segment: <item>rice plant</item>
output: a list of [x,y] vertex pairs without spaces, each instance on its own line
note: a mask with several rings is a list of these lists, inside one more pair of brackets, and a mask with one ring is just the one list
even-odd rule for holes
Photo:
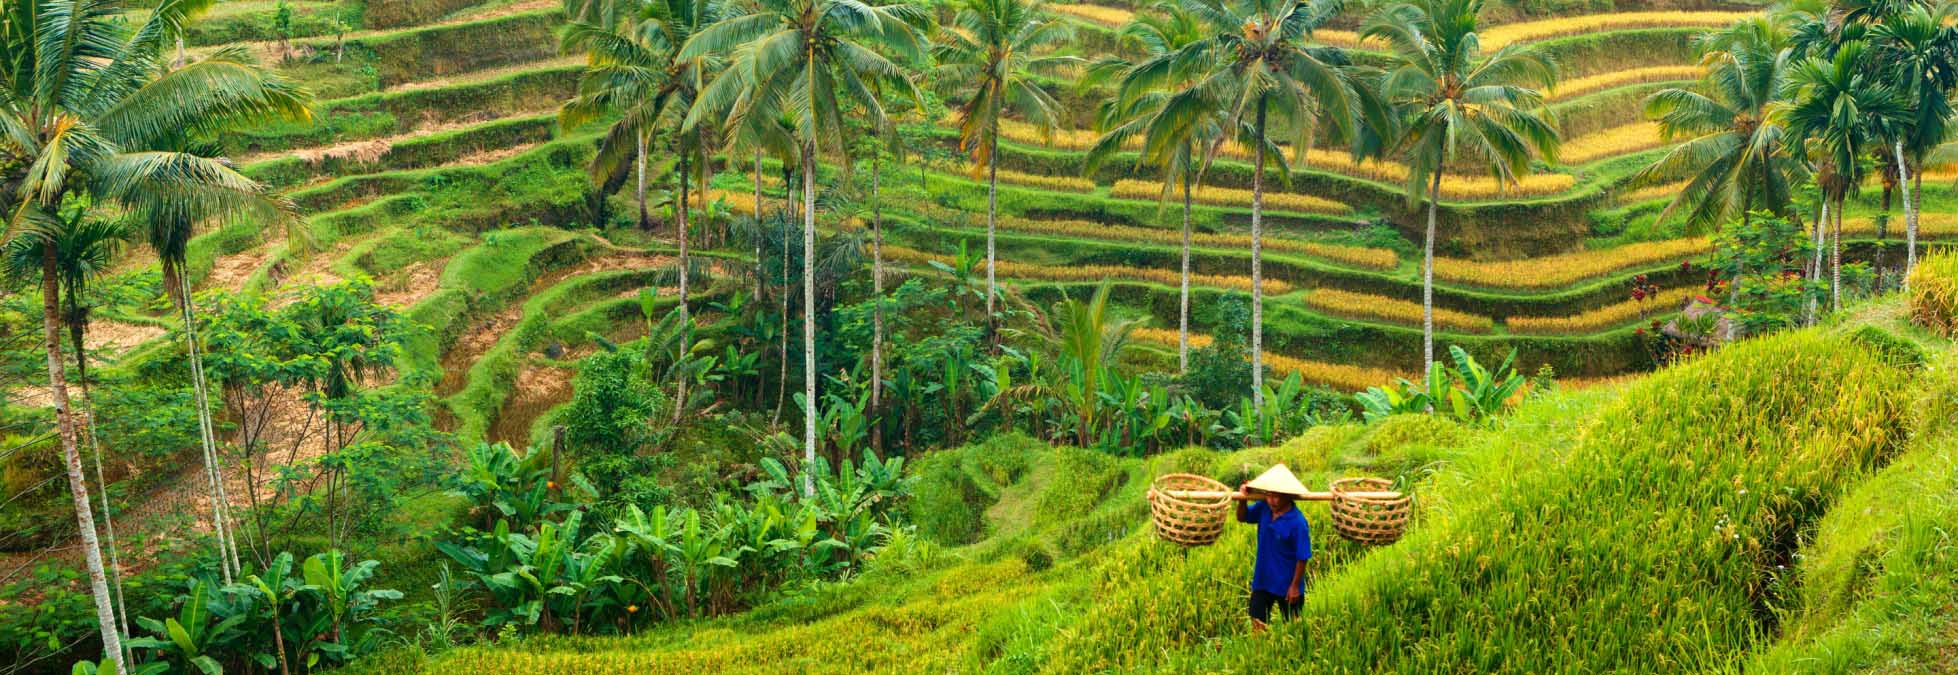
[[[1268,191],[1262,196],[1268,208],[1307,213],[1346,213],[1349,209],[1344,205],[1330,200],[1301,194]],[[1250,190],[1205,186],[1192,195],[1196,202],[1212,205],[1249,208],[1252,195]],[[1111,196],[1128,199],[1158,199],[1162,193],[1162,185],[1152,182],[1133,180],[1120,180],[1115,183],[1111,191]]]
[[[998,273],[1004,277],[1035,280],[1067,282],[1093,282],[1108,279],[1120,281],[1141,281],[1172,286],[1180,281],[1176,270],[1112,265],[1044,265],[1005,260],[998,262]],[[950,263],[951,257],[935,255],[904,247],[886,246],[884,251],[889,260],[919,264]],[[1250,286],[1248,277],[1217,275],[1193,274],[1191,278],[1194,285],[1249,292]],[[1267,294],[1285,294],[1293,288],[1284,281],[1267,278],[1264,285]]]
[[1627,244],[1607,249],[1506,261],[1479,261],[1454,258],[1436,258],[1435,275],[1440,279],[1469,285],[1496,288],[1539,289],[1557,288],[1624,270],[1695,257],[1711,251],[1711,242],[1702,237]]
[[1569,79],[1559,82],[1549,100],[1569,99],[1616,88],[1645,83],[1695,79],[1702,73],[1698,65],[1660,65],[1609,71],[1591,76]]
[[1625,325],[1639,318],[1668,314],[1678,309],[1684,300],[1702,292],[1696,287],[1663,290],[1656,295],[1640,300],[1627,300],[1568,316],[1513,316],[1505,318],[1505,324],[1512,332],[1551,335],[1580,335],[1594,333]]
[[1602,130],[1591,134],[1565,140],[1558,160],[1566,165],[1580,165],[1601,159],[1634,153],[1658,147],[1666,143],[1656,122],[1642,121]]
[[[1305,296],[1305,305],[1331,315],[1364,320],[1375,320],[1398,324],[1419,326],[1422,321],[1422,307],[1419,303],[1373,295],[1326,288],[1313,290]],[[1493,322],[1490,318],[1450,309],[1434,308],[1434,320],[1437,326],[1449,330],[1471,333],[1489,333],[1493,328]]]

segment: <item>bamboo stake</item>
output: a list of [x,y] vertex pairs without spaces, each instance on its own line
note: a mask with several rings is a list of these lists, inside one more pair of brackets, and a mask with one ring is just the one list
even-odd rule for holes
[[[1225,498],[1244,500],[1262,499],[1260,495],[1229,491],[1170,490],[1165,492],[1170,497],[1187,500],[1193,499],[1202,500]],[[1349,498],[1387,500],[1399,499],[1404,496],[1403,493],[1392,491],[1372,491],[1370,492],[1351,492],[1343,493]],[[1296,499],[1302,501],[1333,501],[1336,495],[1331,492],[1308,492],[1300,495],[1291,495]]]

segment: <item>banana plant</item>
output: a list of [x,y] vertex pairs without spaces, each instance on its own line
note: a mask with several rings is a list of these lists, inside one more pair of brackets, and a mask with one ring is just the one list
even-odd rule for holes
[[725,546],[719,532],[703,527],[698,510],[688,510],[672,553],[674,571],[680,575],[689,616],[699,616],[698,596],[700,589],[711,580],[716,571],[737,567],[739,563],[737,559],[724,554]]
[[302,565],[303,579],[320,595],[330,617],[332,644],[318,647],[322,651],[341,660],[350,656],[351,646],[345,641],[344,628],[349,617],[372,611],[382,600],[397,600],[403,597],[403,593],[390,589],[370,589],[362,587],[374,574],[379,565],[379,561],[367,560],[348,566],[343,553],[337,550],[309,556]]
[[195,580],[176,616],[159,622],[149,617],[138,617],[135,622],[153,634],[129,640],[126,645],[132,649],[154,649],[164,651],[172,661],[182,664],[186,670],[193,668],[207,675],[222,675],[223,667],[212,655],[215,646],[230,641],[250,617],[242,612],[212,623],[215,617],[210,609],[211,595],[210,586],[201,580]]

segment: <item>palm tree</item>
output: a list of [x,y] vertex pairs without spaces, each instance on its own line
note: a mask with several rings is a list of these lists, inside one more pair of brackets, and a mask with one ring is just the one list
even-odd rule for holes
[[[70,4],[15,3],[5,7],[0,36],[0,149],[13,157],[0,181],[9,188],[5,240],[24,238],[41,246],[44,348],[58,432],[105,654],[125,673],[121,642],[77,448],[77,429],[68,404],[66,373],[60,359],[60,258],[55,230],[62,210],[109,203],[137,216],[196,223],[220,216],[282,216],[279,202],[222,162],[179,150],[190,137],[207,138],[237,125],[277,117],[306,117],[305,95],[250,63],[244,52],[226,49],[180,69],[165,70],[162,49],[205,4],[162,2],[132,31],[108,4],[85,2]],[[214,525],[223,533],[222,517]]]
[[1892,151],[1902,189],[1906,228],[1907,254],[1903,278],[1907,280],[1916,260],[1919,211],[1921,207],[1923,162],[1949,137],[1954,114],[1949,94],[1958,84],[1958,30],[1947,24],[1949,6],[1937,12],[1913,3],[1885,19],[1871,31],[1876,42],[1872,53],[1877,63],[1888,65],[1888,80],[1905,98],[1909,116],[1894,136]]
[[[874,125],[888,124],[883,105],[871,83],[877,82],[918,99],[915,88],[889,54],[904,62],[915,62],[924,55],[914,24],[925,21],[923,10],[907,4],[875,5],[854,0],[759,0],[750,14],[729,18],[702,29],[687,41],[676,57],[681,61],[725,54],[728,65],[707,84],[687,115],[684,128],[693,129],[710,116],[725,114],[722,128],[734,130],[751,118],[765,120],[789,116],[798,150],[803,193],[804,391],[804,467],[814,466],[817,416],[814,304],[815,286],[811,257],[815,248],[815,177],[818,153],[828,151],[848,163],[843,141],[844,100],[853,103]],[[813,479],[804,471],[804,491],[813,493]]]
[[1189,64],[1191,84],[1168,96],[1162,115],[1172,120],[1166,126],[1193,126],[1210,115],[1221,116],[1224,133],[1211,140],[1199,171],[1207,170],[1222,144],[1232,139],[1252,149],[1251,257],[1252,327],[1252,398],[1261,407],[1263,399],[1263,341],[1262,226],[1264,179],[1267,166],[1276,166],[1287,183],[1291,172],[1272,140],[1273,130],[1291,130],[1301,158],[1310,145],[1320,121],[1330,121],[1336,136],[1350,128],[1353,92],[1343,71],[1347,59],[1341,50],[1311,43],[1312,33],[1339,11],[1339,0],[1308,0],[1301,2],[1244,0],[1229,5],[1222,0],[1182,0],[1183,7],[1202,22],[1205,37],[1176,51],[1153,78],[1170,76],[1168,64]]
[[[107,570],[111,583],[121,631],[128,634],[129,625],[120,572],[119,551],[102,464],[102,450],[95,426],[95,415],[87,369],[86,333],[91,309],[86,298],[88,285],[107,270],[131,234],[121,221],[85,219],[86,211],[74,209],[65,216],[52,224],[55,228],[45,234],[53,238],[57,253],[60,284],[63,295],[63,321],[68,325],[71,346],[75,351],[76,379],[80,387],[96,486],[101,492],[99,499],[109,560]],[[5,252],[6,275],[12,278],[28,280],[43,273],[42,247],[31,237],[20,237],[10,242]]]
[[1777,20],[1765,16],[1746,19],[1701,40],[1705,78],[1701,87],[1663,89],[1645,100],[1645,116],[1656,120],[1667,140],[1686,139],[1634,176],[1629,187],[1657,184],[1683,176],[1691,177],[1660,217],[1664,221],[1674,209],[1687,208],[1689,225],[1700,228],[1716,227],[1737,215],[1744,220],[1758,204],[1777,214],[1784,213],[1791,198],[1791,182],[1802,170],[1783,146],[1784,129],[1768,113],[1781,99],[1789,68],[1786,31]]
[[1137,163],[1159,166],[1163,175],[1164,200],[1179,182],[1182,189],[1178,340],[1179,373],[1188,373],[1192,214],[1192,195],[1201,149],[1223,136],[1219,110],[1198,108],[1181,118],[1163,114],[1173,94],[1193,84],[1193,77],[1202,73],[1175,61],[1175,54],[1204,38],[1203,27],[1193,15],[1173,2],[1162,2],[1150,13],[1138,13],[1122,30],[1120,39],[1143,55],[1138,61],[1115,56],[1096,62],[1083,82],[1087,87],[1113,78],[1117,83],[1117,94],[1099,107],[1096,124],[1102,135],[1086,154],[1083,173],[1092,177],[1108,158],[1141,140]]
[[1438,203],[1445,172],[1466,156],[1501,182],[1513,185],[1530,167],[1532,154],[1553,160],[1560,137],[1542,107],[1542,92],[1555,82],[1555,68],[1549,60],[1528,47],[1511,45],[1484,56],[1476,28],[1483,0],[1420,0],[1389,6],[1366,21],[1362,39],[1386,42],[1390,61],[1377,82],[1379,101],[1392,116],[1384,122],[1394,130],[1380,136],[1393,139],[1386,147],[1403,156],[1408,167],[1406,188],[1410,202],[1425,192],[1427,211],[1423,265],[1423,371],[1433,368],[1433,267]]
[[[600,184],[623,169],[626,157],[635,159],[640,226],[647,226],[646,163],[649,138],[670,128],[678,162],[677,174],[678,310],[684,323],[688,315],[689,249],[689,181],[697,170],[704,175],[707,156],[703,129],[680,130],[704,80],[710,55],[679,56],[679,52],[692,36],[723,17],[723,5],[715,0],[568,0],[567,13],[573,16],[562,36],[563,48],[585,50],[589,61],[580,81],[578,95],[560,109],[560,126],[566,130],[578,128],[612,111],[620,118],[610,126],[589,167],[594,180]],[[700,161],[690,170],[689,160],[697,155]]]
[[932,50],[938,64],[933,77],[947,90],[965,90],[965,99],[959,109],[960,148],[988,172],[987,253],[987,291],[985,305],[989,327],[993,324],[996,284],[997,156],[1001,116],[1015,113],[1049,134],[1060,122],[1060,104],[1036,81],[1036,74],[1051,74],[1080,59],[1048,53],[1052,46],[1070,39],[1072,30],[1046,13],[1039,0],[960,0],[953,30],[939,32],[941,43]]
[[1796,137],[1791,146],[1806,149],[1828,180],[1818,180],[1826,203],[1832,205],[1830,256],[1832,311],[1840,308],[1840,240],[1842,213],[1847,194],[1855,190],[1863,175],[1856,159],[1896,121],[1909,116],[1903,97],[1864,61],[1868,45],[1860,40],[1843,43],[1831,57],[1811,57],[1794,67],[1785,95],[1794,102],[1777,112]]

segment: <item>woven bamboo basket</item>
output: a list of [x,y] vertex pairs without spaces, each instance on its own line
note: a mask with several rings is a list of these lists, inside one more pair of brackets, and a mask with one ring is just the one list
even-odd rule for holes
[[1356,494],[1361,493],[1378,493],[1391,490],[1393,482],[1377,478],[1346,478],[1333,481],[1331,485],[1332,496],[1331,513],[1334,529],[1342,536],[1352,541],[1365,544],[1390,544],[1400,538],[1412,513],[1412,496],[1383,497],[1376,494]]
[[[1199,475],[1174,473],[1161,476],[1154,481],[1147,495],[1156,532],[1162,539],[1187,546],[1202,546],[1212,544],[1219,538],[1232,512],[1231,492],[1227,486],[1215,480]],[[1171,491],[1214,493],[1200,497],[1178,497],[1170,495]]]

